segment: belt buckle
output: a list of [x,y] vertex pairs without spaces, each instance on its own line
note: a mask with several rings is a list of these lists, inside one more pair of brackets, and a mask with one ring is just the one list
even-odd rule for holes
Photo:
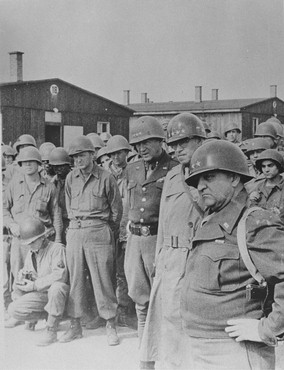
[[146,236],[150,235],[150,228],[147,226],[142,226],[141,229],[141,234],[142,236]]

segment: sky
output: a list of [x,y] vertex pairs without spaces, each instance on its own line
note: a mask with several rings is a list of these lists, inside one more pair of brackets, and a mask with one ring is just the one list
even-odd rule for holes
[[0,0],[0,82],[9,82],[9,51],[24,51],[24,80],[60,78],[68,82],[122,104],[123,100],[123,90],[130,90],[130,103],[137,103],[141,102],[141,93],[147,92],[149,100],[156,102],[194,100],[194,89],[196,85],[202,86],[203,100],[211,99],[211,89],[219,88],[219,99],[246,98],[264,98],[270,96],[270,85],[277,85],[278,97],[284,100],[284,7],[283,0],[26,0]]

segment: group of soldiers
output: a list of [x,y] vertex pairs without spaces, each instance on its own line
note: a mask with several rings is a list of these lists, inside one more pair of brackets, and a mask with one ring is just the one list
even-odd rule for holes
[[38,345],[49,345],[57,340],[57,330],[62,316],[70,318],[70,326],[58,342],[68,342],[83,336],[82,327],[91,310],[92,320],[87,320],[86,328],[93,329],[105,326],[109,346],[120,344],[115,325],[129,325],[129,316],[134,306],[137,319],[141,369],[154,369],[157,361],[162,362],[162,369],[272,369],[275,364],[274,348],[284,331],[283,204],[283,184],[284,158],[280,149],[283,136],[281,123],[274,117],[258,125],[254,138],[243,142],[238,141],[242,130],[234,123],[229,122],[222,133],[214,132],[194,114],[182,113],[172,118],[167,127],[166,135],[160,122],[152,116],[139,117],[130,127],[130,140],[118,135],[102,138],[95,133],[76,137],[67,150],[45,143],[37,150],[34,137],[23,134],[12,147],[2,146],[3,222],[6,251],[5,266],[6,277],[4,291],[12,290],[11,303],[6,295],[5,300],[9,316],[4,326],[13,327],[25,322],[27,329],[34,330],[38,319],[47,318],[46,330]]

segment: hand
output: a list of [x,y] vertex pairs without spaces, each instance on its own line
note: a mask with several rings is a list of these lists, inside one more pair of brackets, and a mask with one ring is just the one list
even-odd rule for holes
[[259,200],[260,196],[259,192],[257,191],[253,191],[249,196],[249,198],[250,200],[255,201]]
[[9,227],[11,232],[13,236],[17,237],[21,236],[20,235],[19,225],[15,223],[11,224]]
[[24,280],[21,280],[21,282],[25,282],[27,284],[23,285],[17,285],[18,289],[25,292],[31,292],[35,290],[35,286],[34,282],[26,279],[22,279]]
[[225,328],[225,331],[230,337],[235,338],[236,342],[240,342],[246,340],[257,342],[262,342],[261,338],[260,338],[258,330],[259,320],[253,319],[231,319],[226,322],[229,326]]

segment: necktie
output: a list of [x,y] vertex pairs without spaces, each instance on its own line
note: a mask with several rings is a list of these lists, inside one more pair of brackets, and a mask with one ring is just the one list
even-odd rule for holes
[[31,256],[32,260],[33,266],[36,272],[37,272],[37,257],[36,259],[37,255],[37,252],[32,252]]

